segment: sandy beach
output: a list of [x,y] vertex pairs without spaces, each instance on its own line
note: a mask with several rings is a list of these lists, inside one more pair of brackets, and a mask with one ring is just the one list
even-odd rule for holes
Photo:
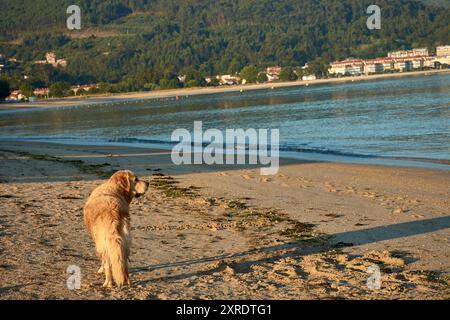
[[[0,141],[0,299],[376,299],[450,299],[450,171],[302,161],[284,159],[278,176],[262,177],[256,167],[198,166],[176,166],[171,163],[169,151],[138,148],[105,146],[75,146],[41,143]],[[120,169],[130,169],[151,183],[151,189],[144,197],[134,201],[131,206],[133,246],[130,265],[133,285],[120,291],[103,289],[101,276],[96,273],[99,266],[93,244],[83,226],[82,208],[90,192],[113,172]],[[70,275],[66,271],[71,264],[81,268],[81,290],[68,290],[66,283]],[[367,286],[374,269],[380,270],[380,287]]]
[[450,73],[450,69],[444,69],[440,70],[418,71],[400,73],[369,75],[365,75],[354,77],[348,77],[312,80],[308,81],[282,82],[228,86],[201,88],[187,88],[167,90],[159,90],[148,92],[139,92],[119,94],[99,95],[60,98],[41,100],[36,102],[18,103],[0,103],[0,109],[29,108],[41,107],[42,108],[53,107],[108,104],[154,99],[165,99],[178,97],[183,98],[190,96],[223,93],[257,90],[265,90],[281,88],[327,84],[351,82],[368,81],[403,77],[428,76],[436,74],[445,74]]

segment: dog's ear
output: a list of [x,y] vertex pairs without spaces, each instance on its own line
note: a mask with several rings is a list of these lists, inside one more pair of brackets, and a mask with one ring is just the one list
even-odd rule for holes
[[121,189],[129,195],[133,192],[132,191],[130,179],[130,173],[125,171],[118,171],[120,172],[116,172],[111,178],[111,181]]

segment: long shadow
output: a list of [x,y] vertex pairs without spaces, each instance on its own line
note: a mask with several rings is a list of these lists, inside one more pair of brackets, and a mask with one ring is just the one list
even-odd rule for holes
[[[361,230],[350,231],[332,235],[332,239],[324,243],[322,238],[303,240],[267,247],[226,255],[222,255],[182,261],[135,268],[130,271],[134,273],[150,272],[154,270],[182,266],[188,266],[210,262],[222,261],[226,259],[233,259],[249,257],[258,253],[275,253],[265,258],[257,260],[249,260],[232,264],[238,270],[248,270],[249,266],[260,264],[270,259],[279,259],[287,257],[295,257],[326,252],[330,250],[340,243],[351,240],[351,245],[362,245],[395,239],[403,238],[450,228],[450,216],[442,217],[377,227]],[[197,272],[164,277],[143,281],[144,282],[159,280],[179,280],[201,275],[210,274],[217,270],[207,270]],[[287,253],[276,253],[279,251],[293,250]]]

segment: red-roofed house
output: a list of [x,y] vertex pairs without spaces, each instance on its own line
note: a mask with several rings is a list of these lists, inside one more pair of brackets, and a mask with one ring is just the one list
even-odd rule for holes
[[339,75],[337,74],[344,75],[361,75],[364,71],[364,60],[360,59],[355,59],[349,58],[349,59],[342,61],[337,61],[332,63],[329,70],[329,73]]

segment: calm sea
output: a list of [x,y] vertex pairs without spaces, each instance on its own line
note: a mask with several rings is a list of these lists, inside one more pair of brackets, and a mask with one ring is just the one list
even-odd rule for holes
[[376,163],[384,159],[400,158],[421,159],[420,163],[427,163],[426,159],[450,160],[450,74],[360,82],[353,82],[281,89],[252,91],[185,97],[178,101],[170,99],[135,101],[101,105],[20,110],[0,110],[0,139],[40,140],[81,144],[106,143],[168,147],[173,130],[180,128],[193,129],[194,121],[203,121],[204,129],[215,128],[222,130],[235,128],[280,129],[280,149],[285,155],[309,159]]

